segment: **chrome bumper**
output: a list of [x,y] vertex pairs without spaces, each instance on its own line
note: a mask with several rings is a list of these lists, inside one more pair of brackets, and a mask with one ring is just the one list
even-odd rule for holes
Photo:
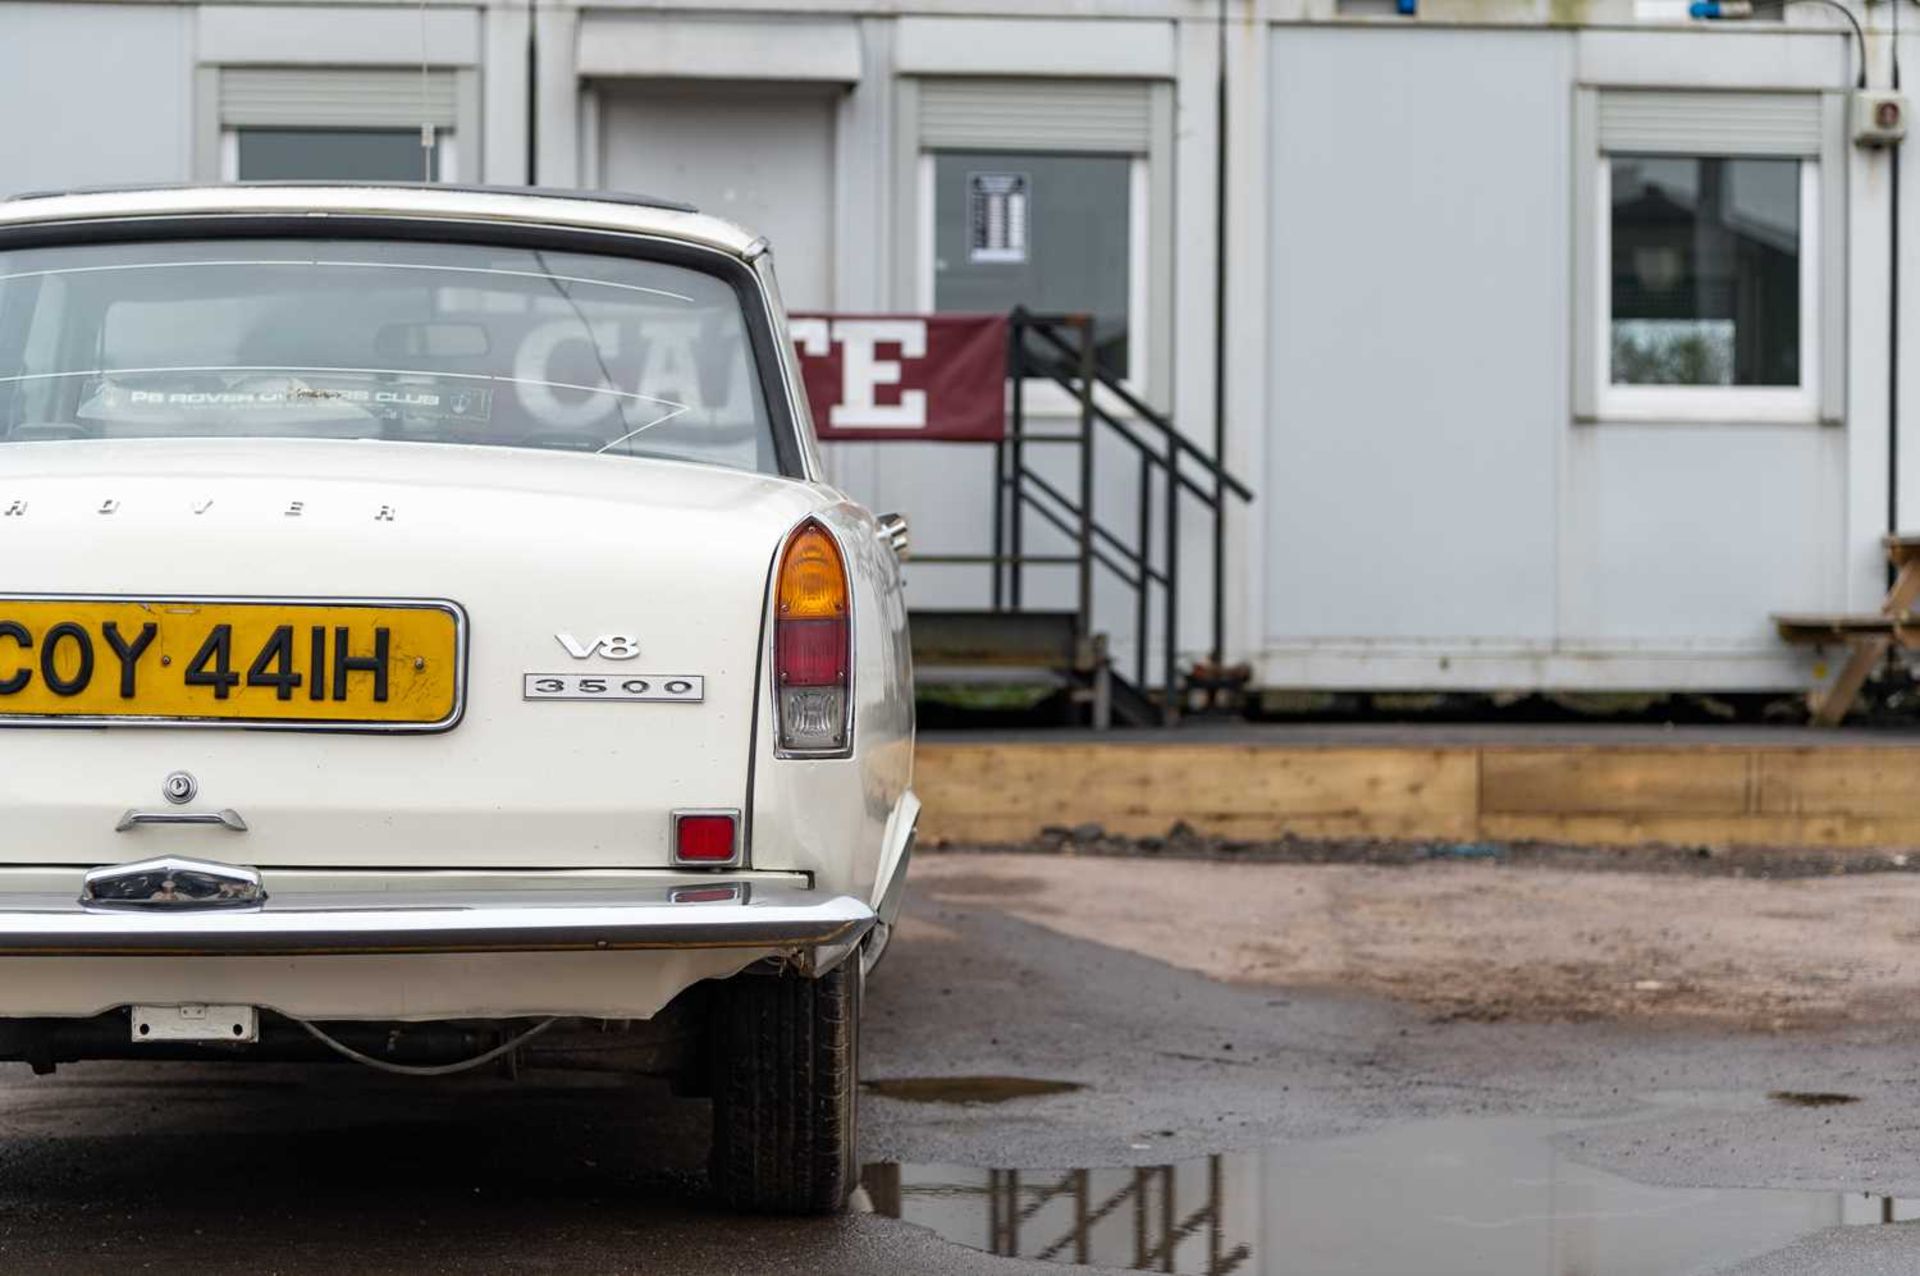
[[852,952],[876,921],[870,906],[851,896],[826,896],[799,883],[719,880],[694,884],[533,891],[433,889],[368,892],[273,891],[263,903],[235,907],[84,905],[71,896],[0,894],[0,956],[230,956],[617,951],[668,949],[731,949],[783,955],[810,972],[824,971]]

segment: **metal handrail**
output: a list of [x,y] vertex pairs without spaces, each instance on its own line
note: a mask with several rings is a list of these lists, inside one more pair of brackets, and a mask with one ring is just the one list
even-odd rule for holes
[[[1076,544],[1069,561],[1078,565],[1077,629],[1085,651],[1092,651],[1095,566],[1110,572],[1132,595],[1135,681],[1144,686],[1150,635],[1162,645],[1164,687],[1161,720],[1171,723],[1178,714],[1178,610],[1182,528],[1181,495],[1192,497],[1211,519],[1215,590],[1222,580],[1223,522],[1229,496],[1251,501],[1252,490],[1186,437],[1168,416],[1145,402],[1095,358],[1093,321],[1088,315],[1042,315],[1017,307],[1010,315],[1008,366],[1012,420],[1006,438],[996,446],[993,553],[980,559],[992,564],[994,610],[1022,610],[1026,566],[1060,562],[1068,555],[1027,553],[1025,530],[1028,510]],[[1129,446],[1137,467],[1136,523],[1131,543],[1096,513],[1095,455],[1097,438],[1108,430]],[[1030,378],[1052,382],[1073,397],[1078,429],[1027,432],[1026,386]],[[1078,445],[1078,496],[1064,490],[1027,463],[1027,443]],[[1220,648],[1220,608],[1215,606],[1214,650]],[[1119,411],[1100,401],[1103,392],[1119,405]],[[1162,525],[1154,527],[1156,498]],[[1079,337],[1071,345],[1066,330]],[[1159,626],[1153,625],[1157,601]]]
[[[1091,523],[1096,538],[1104,541],[1127,562],[1128,566],[1136,569],[1147,566],[1147,556],[1121,541],[1119,537],[1095,518]],[[1037,473],[1029,472],[1026,480],[1064,508],[1069,516],[1079,518],[1082,512],[1069,497]],[[1037,510],[1045,507],[1027,497]],[[1163,579],[1156,574],[1153,578],[1157,580]]]
[[[1096,379],[1142,419],[1155,426],[1180,451],[1185,454],[1210,475],[1219,479],[1235,494],[1248,501],[1254,499],[1252,490],[1183,435],[1170,419],[1138,397],[1123,381],[1106,370],[1096,368]],[[1021,308],[1014,311],[1014,327],[1027,327],[1069,357],[1078,357],[1078,352],[1068,346],[1050,329],[1054,326],[1091,326],[1090,316],[1081,315],[1036,315]]]
[[[1071,537],[1077,534],[1078,529],[1056,512],[1051,510],[1030,495],[1022,493],[1022,501],[1063,534]],[[1097,549],[1090,550],[1094,560],[1106,567],[1131,588],[1137,589],[1141,588],[1137,568],[1132,574],[1121,564],[1108,557],[1104,551]],[[1058,556],[1057,561],[1077,565],[1082,561],[1078,555]],[[1019,562],[1034,563],[1040,561],[1040,555],[1023,555]],[[1030,474],[1029,481],[1036,477]]]
[[[1157,469],[1165,469],[1167,462],[1146,443],[1135,435],[1124,420],[1113,415],[1095,403],[1092,408],[1094,414],[1134,448],[1148,462]],[[1215,502],[1214,494],[1177,471],[1174,476],[1183,488],[1210,505]],[[1051,367],[1040,368],[1048,380],[1072,392],[1076,389],[1071,378]],[[1079,445],[1079,436],[1044,435],[1038,436],[1024,435],[1023,442],[1061,442]]]

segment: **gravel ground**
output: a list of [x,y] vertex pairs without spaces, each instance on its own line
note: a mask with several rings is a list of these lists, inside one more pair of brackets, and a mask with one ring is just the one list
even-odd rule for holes
[[[1913,1092],[1920,1079],[1920,1016],[1904,1011],[1902,969],[1841,962],[1848,944],[1893,945],[1902,893],[1866,926],[1853,914],[1904,877],[1763,882],[1454,864],[1257,867],[1186,888],[1197,863],[927,854],[920,860],[901,936],[871,986],[864,1069],[872,1079],[999,1074],[1080,1082],[1079,1090],[966,1108],[870,1096],[863,1109],[863,1152],[872,1161],[1034,1167],[1157,1165],[1224,1151],[1364,1134],[1423,1119],[1528,1114],[1576,1121],[1555,1146],[1580,1163],[1656,1185],[1870,1190],[1920,1199]],[[672,1099],[658,1086],[562,1076],[412,1083],[339,1067],[247,1069],[92,1064],[36,1080],[18,1066],[0,1075],[0,1270],[11,1272],[175,1271],[318,1272],[1060,1272],[1060,1267],[986,1257],[890,1219],[740,1220],[713,1213],[701,1195],[706,1105]],[[1491,1014],[1482,995],[1430,998],[1413,979],[1367,973],[1431,965],[1434,982],[1523,981],[1554,926],[1531,920],[1494,945],[1451,947],[1425,935],[1559,906],[1571,917],[1596,899],[1638,934],[1696,929],[1716,891],[1766,886],[1773,918],[1721,972],[1723,946],[1668,945],[1657,969],[1621,954],[1586,967],[1588,982],[1627,972],[1751,997],[1744,1010],[1716,1015],[1685,999],[1561,998],[1580,978],[1552,981]],[[1920,1270],[1920,1232],[1899,1225],[1820,1233],[1745,1270],[1765,1272]],[[1850,971],[1842,995],[1796,993],[1757,966],[1770,945],[1791,940],[1787,964]],[[1319,912],[1315,943],[1341,956],[1268,955],[1224,981],[1199,972],[1265,939],[1285,945]],[[1772,1092],[1841,1092],[1854,1103],[1804,1108],[1768,1099]],[[1760,909],[1743,895],[1729,919]]]
[[1916,1269],[1916,1256],[1920,1256],[1920,1224],[1903,1223],[1891,1228],[1849,1228],[1820,1233],[1788,1248],[1761,1257],[1732,1270],[1739,1276],[1910,1276]]
[[1465,862],[1616,873],[1778,879],[1893,873],[1920,874],[1920,856],[1903,847],[1836,850],[1769,846],[1681,846],[1658,843],[1606,846],[1542,842],[1444,842],[1412,840],[1285,838],[1266,840],[1233,839],[1201,832],[1182,822],[1174,825],[1164,836],[1132,837],[1107,832],[1100,824],[1049,827],[1033,843],[986,845],[941,841],[931,849],[947,854],[1022,854],[1250,864],[1331,864],[1401,866]]
[[[1920,996],[1920,875],[1900,872],[1732,877],[1721,871],[1682,871],[1695,856],[1639,854],[1659,871],[1591,871],[1556,858],[1228,862],[1215,859],[1091,858],[1086,854],[950,854],[923,857],[916,881],[936,899],[997,909],[1081,939],[1114,943],[1220,980],[1387,996],[1439,1017],[1480,1019],[1689,1018],[1767,1029],[1907,1019]],[[1083,888],[1091,870],[1125,887],[1089,892]]]

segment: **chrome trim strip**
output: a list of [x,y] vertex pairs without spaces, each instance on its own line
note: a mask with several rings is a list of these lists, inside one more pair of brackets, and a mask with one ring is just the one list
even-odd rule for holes
[[454,600],[431,598],[370,598],[360,597],[70,593],[13,591],[0,593],[0,602],[104,602],[234,604],[339,607],[373,607],[442,610],[455,620],[456,659],[454,700],[448,715],[433,723],[412,723],[294,719],[189,718],[131,715],[0,715],[0,729],[33,727],[86,728],[105,726],[374,734],[434,734],[451,730],[462,720],[466,706],[469,677],[470,622],[465,607]]
[[869,933],[868,939],[862,950],[861,958],[863,975],[870,975],[884,957],[890,942],[892,926],[884,922],[878,921]]
[[128,832],[142,825],[214,825],[223,827],[235,832],[248,832],[248,826],[243,818],[230,807],[215,812],[145,811],[129,808],[115,825],[115,832]]
[[865,933],[803,951],[795,956],[792,963],[807,978],[818,978],[829,973],[860,950]]
[[876,516],[877,531],[882,540],[887,543],[897,557],[904,562],[910,558],[911,538],[909,522],[905,514],[897,513],[886,513]]
[[913,852],[917,843],[917,827],[918,817],[916,812],[914,827],[910,828],[890,878],[880,896],[878,913],[883,916],[897,917],[907,881]]
[[863,938],[876,920],[870,907],[854,898],[755,880],[734,902],[714,902],[709,898],[673,898],[673,887],[624,892],[593,891],[337,894],[276,893],[256,909],[177,912],[85,909],[69,896],[0,896],[0,956],[218,956],[708,949],[772,950],[811,960],[812,950],[848,948]]
[[506,192],[478,191],[453,187],[404,187],[373,185],[263,185],[217,185],[82,192],[0,201],[0,227],[183,216],[368,216],[471,221],[522,226],[559,227],[646,235],[712,248],[744,262],[751,262],[759,238],[720,217],[681,210],[596,199],[580,192],[550,193],[534,189]]
[[214,907],[235,908],[258,908],[268,897],[260,872],[251,867],[182,856],[163,856],[130,863],[103,866],[85,873],[78,899],[82,908],[141,908],[186,909]]

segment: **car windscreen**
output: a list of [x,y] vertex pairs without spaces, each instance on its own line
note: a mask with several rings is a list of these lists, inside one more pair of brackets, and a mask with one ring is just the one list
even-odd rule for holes
[[0,251],[0,442],[171,437],[381,439],[562,450],[679,459],[778,473],[777,450],[739,292],[720,276],[662,260],[482,244],[344,238],[219,239],[106,242]]

